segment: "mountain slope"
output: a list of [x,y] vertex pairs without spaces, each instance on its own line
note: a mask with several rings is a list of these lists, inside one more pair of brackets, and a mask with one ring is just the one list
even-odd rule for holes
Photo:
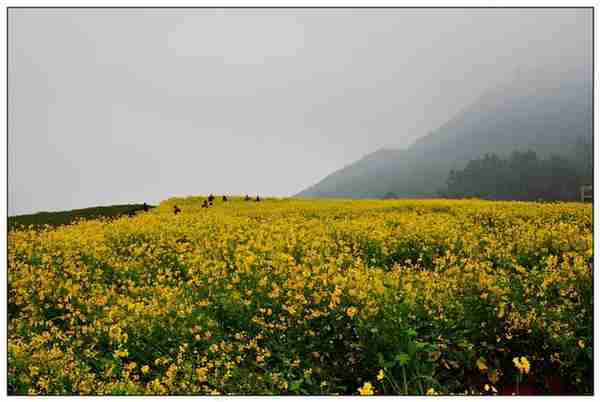
[[403,197],[421,197],[434,196],[445,181],[450,169],[462,168],[469,160],[493,152],[504,156],[515,150],[532,149],[542,156],[557,154],[567,156],[572,150],[577,137],[592,138],[592,82],[590,73],[581,70],[558,73],[536,72],[507,82],[482,94],[479,99],[436,130],[421,138],[404,150],[379,150],[329,175],[321,181],[296,195],[300,197],[345,197],[354,198],[381,197],[389,191]]

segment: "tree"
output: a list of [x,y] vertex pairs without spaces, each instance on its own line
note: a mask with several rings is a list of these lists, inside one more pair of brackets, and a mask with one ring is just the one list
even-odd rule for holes
[[577,200],[578,189],[583,182],[583,177],[581,173],[572,162],[565,158],[553,155],[546,159],[539,159],[534,151],[514,151],[506,160],[495,154],[487,154],[480,158],[469,161],[463,170],[451,170],[446,181],[446,188],[438,192],[441,196],[450,197],[477,197],[490,199],[543,200]]

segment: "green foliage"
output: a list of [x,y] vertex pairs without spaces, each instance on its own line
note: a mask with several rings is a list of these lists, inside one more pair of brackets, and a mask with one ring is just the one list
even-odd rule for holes
[[470,160],[463,170],[451,170],[446,183],[446,188],[440,191],[440,195],[451,198],[460,197],[476,197],[488,199],[545,200],[557,200],[570,201],[578,199],[580,186],[586,182],[583,173],[573,162],[555,155],[545,159],[539,159],[534,151],[529,150],[524,152],[515,151],[506,159],[494,154],[487,154],[481,158]]
[[[141,394],[319,395],[368,393],[369,389],[377,395],[480,394],[494,386],[500,393],[509,390],[518,377],[522,390],[533,385],[538,393],[556,393],[544,382],[554,376],[569,387],[566,393],[591,394],[593,385],[593,260],[591,206],[578,203],[495,202],[475,200],[270,201],[251,203],[235,198],[206,210],[199,198],[171,200],[150,214],[101,222],[83,222],[50,230],[26,230],[9,232],[8,345],[9,392],[19,394]],[[531,364],[531,372],[519,375],[512,359],[525,356]],[[183,210],[175,216],[170,209],[175,202]]]
[[114,218],[126,215],[134,214],[143,210],[143,204],[129,204],[127,205],[117,205],[101,207],[94,207],[67,211],[53,212],[41,212],[34,214],[8,217],[8,226],[9,230],[14,230],[20,227],[39,227],[47,225],[54,226],[67,225],[83,219]]

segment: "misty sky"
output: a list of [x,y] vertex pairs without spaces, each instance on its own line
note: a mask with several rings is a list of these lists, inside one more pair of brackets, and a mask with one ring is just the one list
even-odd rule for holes
[[378,149],[406,147],[417,138],[440,126],[484,91],[515,74],[516,69],[568,69],[591,65],[592,14],[590,9],[477,9],[10,9],[9,14],[9,86],[8,177],[9,215],[144,201],[155,203],[170,196],[216,193],[291,196],[338,169]]

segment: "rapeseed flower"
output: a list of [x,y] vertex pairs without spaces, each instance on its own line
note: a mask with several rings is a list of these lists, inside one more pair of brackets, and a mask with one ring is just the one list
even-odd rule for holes
[[[233,200],[202,210],[199,198],[166,200],[155,210],[130,218],[84,221],[56,228],[10,230],[8,237],[8,379],[21,393],[102,395],[119,394],[236,394],[273,392],[290,393],[336,393],[347,366],[334,359],[345,359],[357,372],[376,373],[375,384],[389,380],[384,391],[414,394],[429,389],[429,382],[409,381],[406,390],[371,359],[360,359],[360,353],[371,353],[374,345],[385,357],[397,355],[385,345],[386,332],[426,323],[431,337],[426,343],[419,330],[415,336],[417,358],[403,366],[412,377],[416,362],[425,361],[432,371],[421,375],[449,372],[458,373],[473,365],[488,378],[490,391],[504,376],[494,361],[511,353],[509,340],[528,333],[518,340],[541,359],[557,363],[567,372],[578,369],[574,385],[585,393],[586,381],[576,379],[591,369],[591,362],[579,359],[590,341],[575,335],[591,332],[593,243],[591,206],[578,203],[493,202],[478,200],[277,200],[253,204]],[[484,312],[464,329],[497,341],[485,347],[465,334],[437,338],[436,331],[447,333],[467,311]],[[522,375],[530,372],[529,360],[520,356],[514,365]],[[185,209],[186,215],[172,216],[173,203]],[[548,357],[539,349],[541,337],[551,348]],[[446,392],[443,381],[430,394]],[[365,384],[360,389],[375,394],[374,386]],[[501,326],[490,323],[489,316],[500,318]],[[492,351],[493,360],[482,358]]]
[[349,307],[348,309],[347,307],[346,313],[350,318],[354,317],[358,312],[358,309],[354,307]]
[[530,364],[527,358],[525,357],[516,357],[512,359],[515,366],[519,371],[521,374],[525,374],[529,373],[530,369]]
[[374,395],[374,391],[372,386],[370,382],[365,382],[362,387],[358,388],[359,394],[365,396],[370,395]]

